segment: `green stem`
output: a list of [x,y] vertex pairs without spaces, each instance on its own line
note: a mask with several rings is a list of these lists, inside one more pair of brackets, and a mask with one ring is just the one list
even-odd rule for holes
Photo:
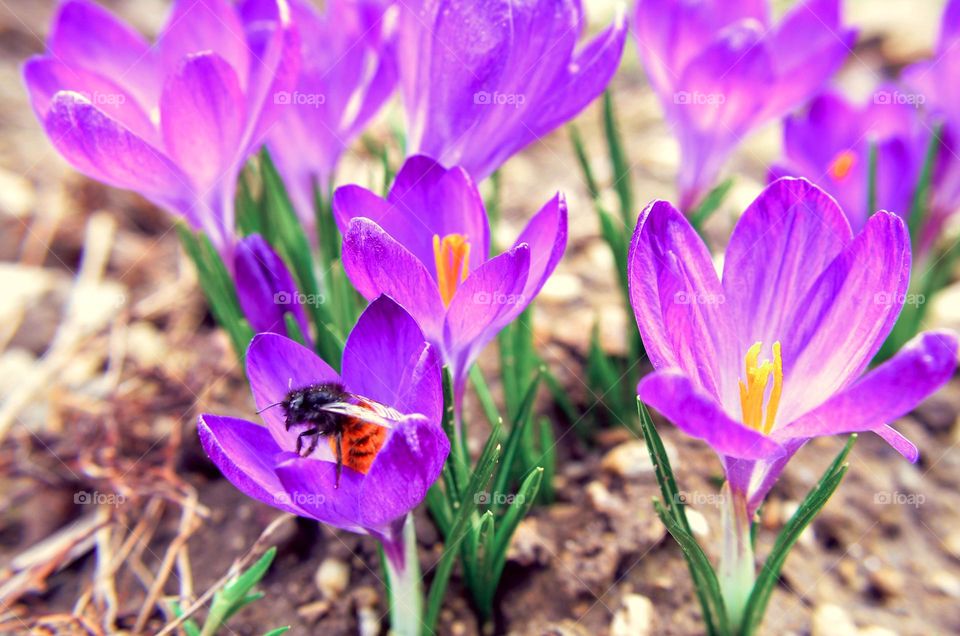
[[746,496],[742,493],[733,493],[726,482],[722,491],[723,521],[723,550],[719,566],[719,577],[724,601],[733,633],[738,633],[755,580],[755,568],[750,519],[748,514]]
[[423,630],[423,592],[415,531],[412,512],[404,522],[401,536],[396,544],[383,543],[390,600],[390,635],[395,636],[419,636]]

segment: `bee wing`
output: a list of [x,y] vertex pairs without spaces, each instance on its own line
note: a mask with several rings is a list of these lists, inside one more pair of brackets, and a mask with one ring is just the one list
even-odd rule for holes
[[352,398],[357,400],[360,404],[355,404],[347,402],[336,402],[325,406],[323,410],[358,419],[365,422],[393,429],[395,423],[404,421],[411,418],[420,418],[420,415],[406,415],[390,407],[361,396],[351,394]]

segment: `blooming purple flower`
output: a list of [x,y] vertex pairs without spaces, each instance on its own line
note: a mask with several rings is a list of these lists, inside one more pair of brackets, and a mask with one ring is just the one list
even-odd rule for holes
[[275,117],[274,94],[291,86],[297,73],[299,44],[285,0],[244,0],[235,7],[224,0],[177,0],[160,36],[153,45],[101,7],[86,0],[69,0],[60,6],[50,34],[48,54],[30,59],[23,70],[33,107],[54,146],[78,170],[109,185],[136,191],[157,204],[186,218],[192,226],[205,232],[221,252],[228,255],[233,241],[234,197],[237,174],[251,151],[262,141]]
[[399,42],[400,81],[408,122],[408,152],[427,155],[448,166],[463,166],[477,181],[486,178],[515,153],[575,116],[602,92],[618,67],[626,35],[625,21],[620,17],[604,32],[578,50],[577,44],[585,25],[581,0],[531,0],[523,3],[510,0],[411,0],[400,3]]
[[654,202],[641,213],[629,253],[630,295],[641,334],[655,371],[639,382],[638,395],[685,432],[707,442],[722,458],[732,492],[746,501],[751,516],[791,456],[811,437],[860,431],[874,431],[913,462],[919,451],[887,423],[906,413],[950,378],[956,368],[957,338],[944,330],[922,333],[887,362],[861,376],[893,326],[906,298],[911,261],[909,237],[901,217],[882,210],[871,216],[857,236],[835,201],[807,180],[783,178],[770,185],[745,212],[733,232],[724,260],[722,279],[718,277],[705,245],[683,215],[663,200]]
[[301,38],[302,63],[298,82],[294,91],[277,95],[283,106],[282,115],[270,135],[268,143],[272,156],[284,178],[301,219],[309,226],[315,221],[315,188],[325,195],[331,184],[337,162],[349,143],[360,133],[394,91],[397,79],[396,66],[387,12],[390,5],[382,0],[329,0],[322,15],[308,0],[288,0]]
[[235,283],[241,308],[254,333],[274,332],[288,337],[285,314],[292,314],[302,337],[309,339],[309,327],[298,287],[284,262],[261,236],[254,234],[240,240],[235,247],[233,268]]
[[[345,344],[341,376],[304,346],[277,334],[258,334],[248,346],[247,371],[254,398],[266,426],[239,419],[207,414],[199,416],[199,435],[206,452],[231,483],[248,496],[285,511],[353,532],[372,535],[382,541],[390,559],[403,563],[399,532],[406,514],[417,507],[440,474],[450,446],[441,424],[443,404],[439,361],[414,320],[392,301],[382,297],[367,307]],[[294,389],[328,383],[339,383],[350,393],[393,409],[404,416],[392,423],[365,474],[344,464],[339,480],[332,445],[323,440],[312,453],[304,456],[296,452],[298,435],[305,429],[301,426],[286,428],[283,408],[277,405]]]
[[932,59],[909,66],[904,73],[904,81],[915,93],[903,93],[912,103],[924,106],[933,117],[943,123],[941,146],[933,172],[931,186],[931,208],[929,218],[925,221],[921,245],[929,245],[937,238],[946,220],[960,209],[960,100],[960,89],[956,80],[960,73],[960,0],[951,0],[947,5],[943,16],[937,45]]
[[901,99],[899,90],[892,86],[882,86],[861,106],[855,105],[837,93],[827,92],[814,99],[807,110],[787,119],[784,128],[785,161],[771,170],[771,181],[780,176],[807,177],[836,199],[855,232],[860,232],[872,211],[869,207],[868,187],[871,145],[876,151],[876,207],[891,211],[905,218],[910,211],[913,195],[918,183],[930,134],[921,121],[917,108]]
[[637,0],[635,31],[642,62],[679,141],[681,157],[678,181],[681,208],[688,213],[715,184],[724,162],[741,139],[762,123],[779,117],[808,100],[840,66],[855,41],[855,32],[841,25],[839,0],[804,0],[775,25],[771,24],[768,3],[763,0]]
[[359,186],[340,187],[334,195],[333,210],[344,236],[343,261],[346,273],[357,290],[369,300],[385,293],[399,303],[418,321],[428,340],[437,347],[445,364],[449,365],[460,397],[467,372],[484,345],[527,307],[553,271],[565,248],[567,235],[567,213],[565,200],[559,193],[533,217],[511,249],[489,259],[490,242],[488,220],[480,194],[467,172],[460,167],[445,169],[428,157],[416,156],[406,160],[386,200]]

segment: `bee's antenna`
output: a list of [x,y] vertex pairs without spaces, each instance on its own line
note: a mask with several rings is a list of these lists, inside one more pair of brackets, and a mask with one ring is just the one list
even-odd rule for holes
[[280,401],[272,404],[270,404],[256,411],[256,414],[259,414],[271,408],[281,405],[284,402]]

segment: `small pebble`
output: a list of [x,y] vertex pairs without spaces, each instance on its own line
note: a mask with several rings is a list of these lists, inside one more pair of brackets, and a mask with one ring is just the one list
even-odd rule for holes
[[345,591],[349,584],[350,572],[349,566],[344,562],[338,559],[332,558],[326,558],[320,565],[315,576],[315,583],[324,598],[334,600],[338,598]]
[[876,591],[885,597],[895,597],[903,593],[904,581],[903,576],[899,571],[887,566],[883,566],[875,571],[871,572],[869,576],[870,583]]
[[686,509],[686,513],[687,519],[693,534],[704,538],[709,536],[710,532],[708,521],[704,515],[696,510],[688,506]]
[[812,636],[858,636],[858,629],[852,619],[842,607],[831,604],[824,604],[816,608],[812,621]]
[[644,442],[640,440],[633,440],[618,445],[606,454],[601,461],[601,468],[624,478],[634,478],[653,473],[654,467]]
[[654,608],[650,598],[637,594],[629,594],[623,597],[622,606],[615,614],[610,629],[610,636],[647,636],[652,633],[652,628],[654,613]]

